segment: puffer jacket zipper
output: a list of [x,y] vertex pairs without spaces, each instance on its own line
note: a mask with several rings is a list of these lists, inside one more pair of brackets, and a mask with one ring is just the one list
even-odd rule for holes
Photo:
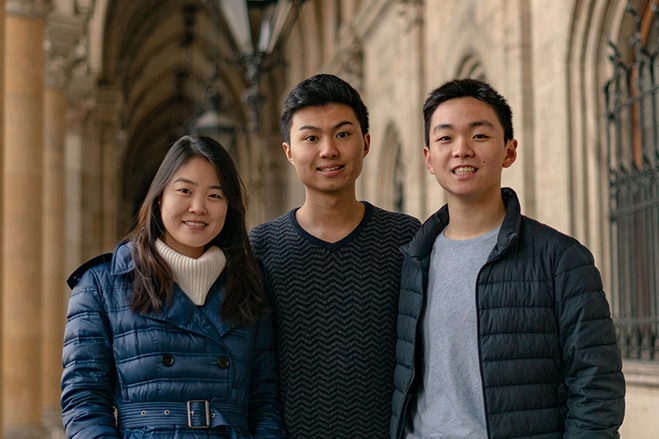
[[491,439],[490,426],[490,422],[488,416],[488,410],[484,378],[481,343],[481,325],[479,299],[479,285],[480,277],[485,267],[493,264],[502,259],[504,255],[511,246],[514,240],[517,239],[517,231],[514,238],[509,240],[505,248],[497,253],[492,258],[487,260],[485,264],[479,270],[476,281],[476,289],[475,294],[477,319],[478,349],[479,368],[481,379],[482,394],[485,414],[487,439]]
[[419,311],[419,315],[417,316],[413,342],[414,350],[414,356],[411,367],[411,375],[405,388],[404,391],[405,398],[401,409],[399,421],[399,428],[396,436],[398,439],[402,439],[404,434],[408,409],[412,396],[409,391],[416,377],[416,368],[418,351],[416,347],[420,328],[421,314],[425,308],[426,298],[427,294],[424,294],[424,288],[427,282],[427,271],[424,271],[421,261],[417,258],[405,253],[404,257],[407,257],[414,262],[416,269],[423,273],[421,286],[422,300],[421,308]]

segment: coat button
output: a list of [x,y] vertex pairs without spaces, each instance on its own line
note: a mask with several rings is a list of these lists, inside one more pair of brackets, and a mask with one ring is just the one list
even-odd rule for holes
[[218,366],[222,369],[227,369],[230,365],[230,360],[225,356],[219,356],[217,360],[217,362]]
[[174,357],[170,354],[165,354],[161,356],[161,361],[164,366],[169,367],[173,365],[174,361]]

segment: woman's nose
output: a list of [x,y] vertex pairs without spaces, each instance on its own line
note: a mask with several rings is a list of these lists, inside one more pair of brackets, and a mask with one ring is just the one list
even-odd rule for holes
[[206,201],[205,197],[199,196],[194,196],[191,201],[189,208],[190,211],[193,212],[198,213],[202,213],[206,212]]

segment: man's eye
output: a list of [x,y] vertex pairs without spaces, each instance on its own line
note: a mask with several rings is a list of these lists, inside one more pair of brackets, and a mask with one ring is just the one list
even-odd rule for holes
[[473,137],[476,139],[486,139],[490,137],[484,134],[477,134]]
[[446,142],[451,140],[451,137],[446,135],[447,136],[441,136],[437,138],[437,141],[442,142]]
[[314,142],[318,140],[317,136],[311,135],[308,136],[303,139],[310,142]]
[[337,133],[336,137],[339,138],[344,138],[350,135],[349,134],[349,133],[344,131]]

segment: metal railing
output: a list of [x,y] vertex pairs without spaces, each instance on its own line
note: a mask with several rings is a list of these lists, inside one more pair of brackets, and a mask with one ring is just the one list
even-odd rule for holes
[[[659,360],[659,87],[657,75],[659,71],[659,52],[657,41],[641,41],[641,18],[635,10],[628,6],[627,10],[634,16],[635,30],[630,42],[630,60],[626,63],[614,43],[609,43],[612,50],[611,61],[614,67],[614,73],[604,88],[606,103],[607,127],[611,257],[612,277],[612,311],[619,344],[624,358],[636,359]],[[657,14],[653,7],[652,14]]]

